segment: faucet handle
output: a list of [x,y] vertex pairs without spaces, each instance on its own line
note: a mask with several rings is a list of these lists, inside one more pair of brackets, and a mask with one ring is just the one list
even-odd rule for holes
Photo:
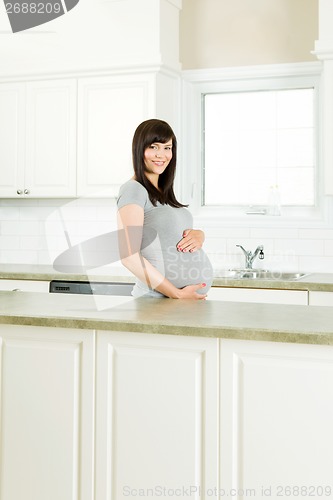
[[242,245],[237,244],[236,247],[242,248],[241,249],[246,255],[248,253],[244,248]]
[[263,260],[264,258],[264,254],[263,247],[262,247],[259,252],[259,256],[258,254],[260,260]]

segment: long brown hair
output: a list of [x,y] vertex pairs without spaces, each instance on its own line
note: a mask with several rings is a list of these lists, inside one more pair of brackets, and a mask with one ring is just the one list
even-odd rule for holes
[[[175,175],[177,156],[177,142],[176,137],[172,129],[168,123],[162,120],[156,119],[151,119],[143,122],[138,126],[133,136],[132,149],[132,156],[135,175],[136,180],[140,183],[147,189],[150,200],[155,207],[158,202],[178,208],[189,206],[179,203],[174,194],[173,186]],[[160,143],[164,144],[170,141],[172,139],[172,158],[163,173],[159,175],[158,185],[159,190],[151,183],[145,174],[146,168],[144,160],[145,149],[155,143]]]

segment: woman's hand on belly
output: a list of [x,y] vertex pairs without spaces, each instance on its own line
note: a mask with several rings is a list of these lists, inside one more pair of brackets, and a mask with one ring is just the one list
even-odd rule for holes
[[183,230],[183,237],[177,245],[177,250],[184,252],[193,252],[202,248],[205,238],[204,232],[201,230],[189,229]]

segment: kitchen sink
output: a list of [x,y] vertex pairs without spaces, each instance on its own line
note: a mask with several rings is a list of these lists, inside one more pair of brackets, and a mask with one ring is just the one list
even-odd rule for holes
[[216,277],[224,278],[229,279],[243,279],[266,280],[293,281],[298,280],[306,276],[308,273],[295,272],[273,271],[266,270],[260,269],[232,269],[230,270],[220,271]]

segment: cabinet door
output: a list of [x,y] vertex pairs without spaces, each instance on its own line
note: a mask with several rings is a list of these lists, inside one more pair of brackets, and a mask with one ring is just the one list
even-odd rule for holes
[[1,427],[0,452],[0,496],[2,500],[92,500],[93,494],[93,421],[94,334],[88,331],[27,326],[0,325],[1,395],[0,415]]
[[237,492],[244,491],[244,498],[289,498],[330,496],[329,490],[332,486],[332,474],[331,465],[333,461],[332,433],[333,405],[333,346],[282,344],[269,342],[220,340],[220,386],[221,390],[220,411],[220,487],[228,492],[232,489]]
[[133,134],[138,124],[151,115],[153,107],[153,84],[152,79],[140,77],[136,75],[122,76],[87,78],[79,79],[78,88],[79,103],[78,122],[78,195],[102,196],[104,192],[106,196],[117,196],[120,185],[128,180],[133,174],[131,150]]
[[0,290],[5,291],[21,291],[40,292],[49,293],[49,282],[47,281],[22,280],[0,279]]
[[26,147],[26,160],[25,171],[24,194],[31,197],[63,197],[76,195],[76,80],[72,79],[31,82],[27,83]]
[[309,294],[309,305],[326,306],[333,306],[333,292],[310,291]]
[[[218,448],[217,419],[217,355],[218,339],[210,339],[118,332],[97,332],[96,439],[96,499],[120,500],[140,496],[162,497],[201,498],[199,487],[216,486]],[[165,492],[173,490],[173,495]]]
[[267,289],[220,287],[214,287],[209,291],[207,299],[212,300],[243,302],[253,302],[270,303],[283,304],[306,305],[308,304],[308,292],[301,290],[283,290]]
[[0,197],[15,197],[19,196],[18,191],[23,193],[24,185],[24,164],[25,152],[24,148],[25,126],[25,83],[18,83],[14,84],[0,84],[0,140],[1,144],[0,151]]

